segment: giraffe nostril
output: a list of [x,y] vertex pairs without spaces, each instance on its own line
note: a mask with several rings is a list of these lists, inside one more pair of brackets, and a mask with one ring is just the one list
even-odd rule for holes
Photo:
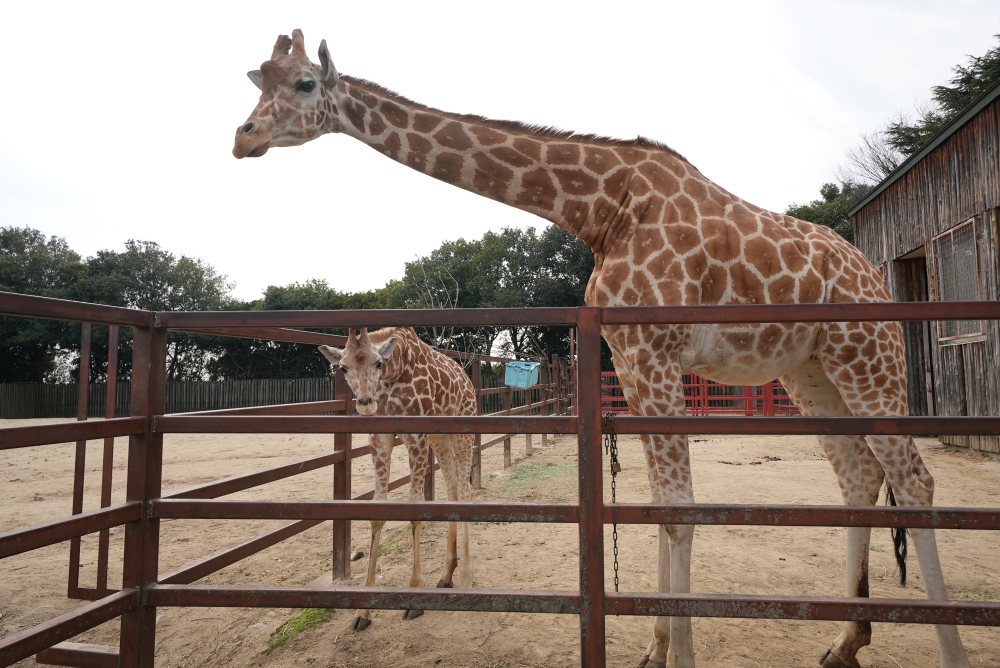
[[241,131],[243,134],[247,134],[251,132],[253,130],[254,126],[253,122],[249,122],[242,126]]

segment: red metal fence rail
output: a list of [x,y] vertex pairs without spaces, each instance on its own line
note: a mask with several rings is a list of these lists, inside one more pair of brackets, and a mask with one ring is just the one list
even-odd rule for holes
[[[768,416],[800,414],[778,379],[760,386],[728,386],[691,374],[683,374],[686,410],[688,415],[696,416],[719,415]],[[630,412],[616,372],[601,372],[602,410],[619,414]]]
[[[658,506],[641,504],[604,506],[601,456],[600,327],[608,324],[860,321],[946,319],[1000,319],[1000,302],[693,307],[401,311],[150,313],[0,293],[0,314],[63,319],[134,327],[131,418],[0,430],[0,449],[129,435],[127,503],[0,534],[0,558],[125,523],[124,589],[40,625],[0,640],[0,666],[5,666],[120,615],[122,619],[118,664],[124,668],[153,666],[156,606],[207,606],[318,607],[530,612],[579,614],[582,666],[604,667],[604,617],[609,614],[743,617],[1000,625],[1000,602],[686,594],[616,594],[605,592],[603,526],[608,522],[647,524],[731,524],[781,526],[900,526],[1000,530],[1000,509],[934,509],[851,507],[723,505]],[[162,415],[167,330],[259,328],[421,325],[560,325],[577,327],[579,385],[574,416],[387,417],[233,414]],[[329,502],[229,501],[213,498],[295,472],[291,469],[252,474],[163,497],[160,491],[163,435],[202,432],[269,433],[576,433],[579,445],[579,500],[576,504],[399,503],[344,500],[344,482],[333,485],[338,498]],[[246,555],[320,521],[346,522],[365,519],[458,521],[558,522],[579,524],[581,585],[578,591],[504,591],[335,587],[238,587],[189,584],[226,560],[211,555],[181,574],[158,575],[159,520],[179,518],[284,519],[294,522],[240,547]],[[867,434],[978,433],[1000,434],[1000,417],[668,417],[628,417],[615,420],[618,433],[822,433]],[[347,467],[355,454],[343,440],[324,462]],[[335,530],[335,550],[347,553],[344,532]],[[79,664],[93,659],[94,650],[83,648]],[[62,659],[73,658],[73,646],[61,645]]]

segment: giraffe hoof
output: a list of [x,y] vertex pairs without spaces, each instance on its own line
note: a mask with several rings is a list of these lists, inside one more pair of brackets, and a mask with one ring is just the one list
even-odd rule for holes
[[649,655],[644,655],[638,664],[637,668],[646,668],[649,662]]
[[854,657],[850,661],[846,661],[834,654],[828,649],[819,662],[822,668],[860,668],[860,664]]
[[439,588],[453,588],[453,584],[441,580],[437,583],[436,587]]
[[424,614],[424,610],[405,610],[403,616],[403,620],[411,620],[415,619]]
[[354,632],[360,632],[368,628],[371,624],[371,620],[360,617],[356,617],[351,627]]
[[666,668],[665,664],[650,659],[645,663],[645,668]]

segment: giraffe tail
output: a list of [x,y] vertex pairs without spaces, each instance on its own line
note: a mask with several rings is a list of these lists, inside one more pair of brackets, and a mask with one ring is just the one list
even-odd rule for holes
[[[894,552],[900,575],[900,584],[905,587],[906,581],[906,560],[908,551],[907,540],[907,531],[905,527],[890,528],[894,547]],[[886,505],[897,506],[892,487],[887,478],[885,481],[887,492]]]

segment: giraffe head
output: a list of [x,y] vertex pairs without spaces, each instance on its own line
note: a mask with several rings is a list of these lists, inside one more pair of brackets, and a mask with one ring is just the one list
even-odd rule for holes
[[398,341],[397,336],[391,336],[378,346],[371,341],[366,328],[362,328],[359,334],[350,328],[347,344],[343,349],[326,346],[319,346],[320,352],[334,364],[339,365],[349,386],[356,397],[356,410],[363,415],[372,415],[378,410],[376,396],[382,387],[382,382],[388,370],[388,363]]
[[337,87],[340,77],[330,57],[325,40],[321,42],[319,49],[320,65],[312,63],[306,55],[303,33],[296,28],[290,37],[284,34],[278,37],[270,59],[262,64],[260,69],[248,72],[248,77],[261,91],[260,100],[246,122],[237,129],[233,153],[236,158],[263,156],[270,147],[300,145],[327,133],[340,131],[340,115],[337,108]]

